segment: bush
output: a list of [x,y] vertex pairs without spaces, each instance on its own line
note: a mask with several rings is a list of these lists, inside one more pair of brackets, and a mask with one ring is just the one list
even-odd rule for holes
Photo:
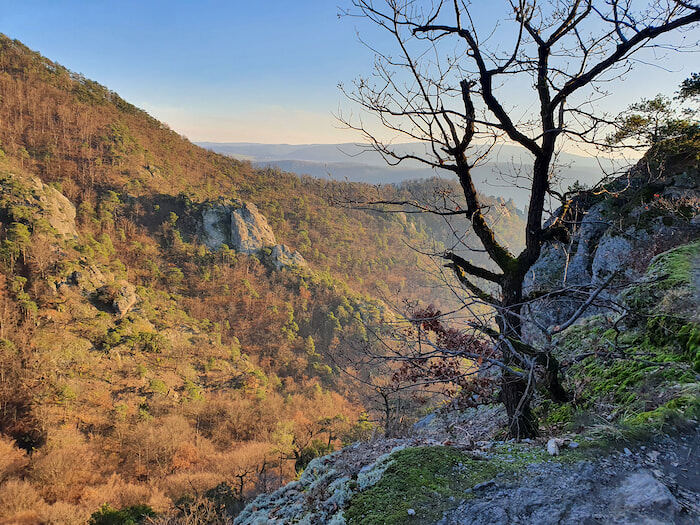
[[147,505],[137,505],[124,508],[120,510],[116,510],[107,504],[104,504],[99,511],[92,514],[90,518],[89,525],[136,525],[144,522],[144,518],[156,516],[155,512]]
[[12,479],[0,485],[0,519],[8,519],[2,523],[16,523],[10,519],[23,512],[41,512],[45,509],[46,505],[40,494],[37,491],[29,482],[21,480]]

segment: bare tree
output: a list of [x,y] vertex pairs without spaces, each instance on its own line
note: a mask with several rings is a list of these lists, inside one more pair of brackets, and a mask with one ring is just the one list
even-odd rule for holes
[[[607,118],[597,109],[607,83],[617,80],[636,65],[640,51],[649,48],[679,49],[679,45],[662,41],[662,37],[691,29],[700,19],[700,7],[694,2],[678,0],[505,0],[492,6],[493,24],[474,17],[470,2],[463,0],[354,0],[345,15],[362,17],[389,35],[395,46],[391,54],[367,43],[376,55],[372,78],[359,78],[351,88],[341,87],[348,98],[378,120],[379,127],[351,118],[340,117],[346,125],[363,133],[372,148],[382,154],[388,163],[415,162],[452,173],[458,179],[466,201],[466,208],[423,210],[444,215],[464,215],[493,264],[491,268],[474,264],[452,251],[441,254],[467,292],[492,306],[497,313],[497,330],[482,325],[482,329],[497,343],[502,362],[501,397],[509,416],[511,435],[518,438],[537,435],[537,424],[530,410],[531,374],[517,372],[537,364],[546,367],[550,392],[556,398],[566,398],[557,377],[559,367],[548,349],[536,349],[521,340],[524,277],[538,258],[545,241],[567,238],[563,212],[544,224],[546,196],[555,194],[568,207],[568,195],[557,195],[552,184],[557,156],[566,140],[601,146]],[[529,194],[524,250],[514,254],[495,234],[474,183],[471,171],[495,153],[498,143],[522,145],[532,158],[527,179]],[[508,87],[532,93],[532,110],[516,110],[508,96]],[[425,148],[401,149],[382,139],[388,131],[407,140],[420,142]],[[366,205],[410,204],[378,200],[362,202]]]

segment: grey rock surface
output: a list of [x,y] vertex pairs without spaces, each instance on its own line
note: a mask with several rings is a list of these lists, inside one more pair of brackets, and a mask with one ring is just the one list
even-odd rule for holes
[[265,217],[260,213],[255,205],[251,203],[243,203],[241,207],[231,210],[231,237],[232,247],[240,252],[248,254],[254,254],[264,247],[275,245],[276,241],[274,234]]
[[201,232],[203,242],[211,250],[216,250],[225,245],[238,252],[250,255],[257,255],[265,248],[271,248],[269,261],[276,270],[293,267],[303,268],[308,266],[307,262],[299,252],[284,244],[278,244],[273,231],[265,217],[253,203],[236,200],[224,200],[206,204],[202,211]]
[[113,301],[113,307],[115,311],[120,318],[125,316],[137,303],[139,299],[134,286],[131,284],[125,282],[121,284]]
[[44,184],[37,178],[30,179],[33,191],[33,198],[39,201],[39,205],[42,215],[48,222],[58,235],[76,237],[77,233],[75,224],[76,210],[74,206],[67,197],[51,186]]
[[639,449],[629,455],[622,453],[572,464],[554,462],[530,465],[523,474],[516,479],[501,481],[482,491],[477,496],[463,502],[439,521],[439,525],[488,525],[534,524],[543,525],[608,524],[630,525],[639,524],[691,525],[700,521],[700,509],[697,502],[698,476],[691,473],[698,471],[698,457],[692,455],[700,440],[699,435],[680,438],[667,438],[644,451]]
[[[616,299],[624,286],[640,279],[649,260],[656,254],[700,236],[700,226],[697,203],[700,198],[700,187],[697,176],[684,173],[667,179],[649,181],[633,180],[617,198],[595,203],[579,203],[573,216],[566,218],[571,230],[569,243],[554,241],[545,244],[538,259],[528,272],[524,280],[523,294],[527,296],[535,294],[541,298],[533,301],[524,307],[523,315],[531,320],[524,324],[524,336],[529,343],[541,343],[545,341],[543,330],[564,323],[575,313],[590,293],[614,275],[614,280],[599,294],[597,303],[588,307],[583,318],[598,314],[609,314],[603,303],[609,299]],[[646,184],[656,192],[653,196],[637,193]],[[688,211],[680,212],[683,208],[695,210],[692,217],[687,216]],[[562,291],[550,297],[542,294]]]
[[277,244],[274,234],[266,219],[259,211],[254,204],[235,200],[229,200],[209,204],[202,210],[202,238],[205,245],[212,250],[218,249],[224,244],[239,252],[247,254],[253,254],[265,247],[273,246]]
[[286,267],[306,267],[307,263],[301,254],[297,251],[293,250],[283,243],[273,246],[270,258],[271,258],[272,263],[277,270],[280,270]]

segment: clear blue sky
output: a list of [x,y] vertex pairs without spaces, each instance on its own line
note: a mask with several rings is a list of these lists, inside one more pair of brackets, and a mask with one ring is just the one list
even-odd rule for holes
[[[107,86],[193,140],[308,143],[350,141],[355,137],[337,129],[332,115],[342,100],[336,84],[370,72],[373,57],[356,39],[357,20],[337,17],[338,7],[347,0],[220,0],[0,0],[0,31],[19,40],[48,57]],[[673,74],[653,69],[653,74],[628,81],[619,102],[671,89],[689,71],[682,61],[697,61],[697,55],[686,55],[672,60]],[[489,8],[483,0],[476,1],[477,10]]]

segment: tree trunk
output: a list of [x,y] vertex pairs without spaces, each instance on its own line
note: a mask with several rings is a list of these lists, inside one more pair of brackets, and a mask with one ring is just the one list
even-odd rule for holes
[[[507,411],[509,426],[509,433],[512,438],[519,439],[536,437],[539,433],[537,421],[530,407],[530,402],[534,385],[529,385],[527,378],[512,373],[504,369],[501,379],[501,392],[500,397]],[[502,302],[503,308],[498,320],[500,332],[508,339],[520,341],[522,323],[519,316],[522,296],[522,278],[518,275],[504,280]],[[504,362],[511,367],[517,367],[522,369],[522,365],[512,353],[511,348],[505,343],[501,343],[501,350]]]
[[505,370],[502,375],[501,390],[501,398],[507,412],[508,418],[509,435],[517,440],[535,437],[539,434],[537,421],[530,407],[531,392],[527,392],[528,388],[527,380],[512,374]]

